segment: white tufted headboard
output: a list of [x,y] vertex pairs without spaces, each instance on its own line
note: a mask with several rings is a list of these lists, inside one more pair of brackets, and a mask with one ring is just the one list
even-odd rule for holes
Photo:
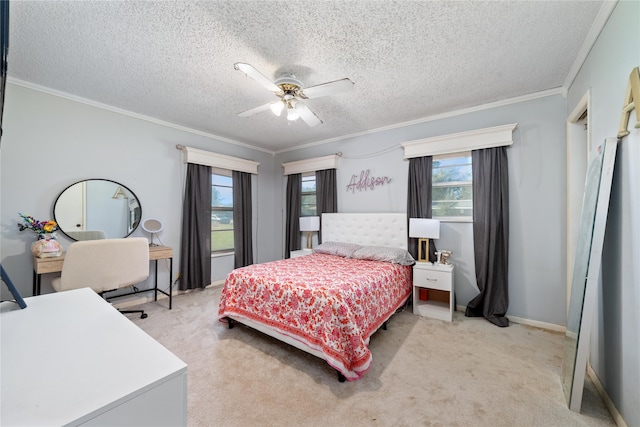
[[406,213],[324,213],[321,220],[322,238],[323,242],[331,241],[353,243],[364,245],[396,247],[407,250],[408,244],[408,222]]

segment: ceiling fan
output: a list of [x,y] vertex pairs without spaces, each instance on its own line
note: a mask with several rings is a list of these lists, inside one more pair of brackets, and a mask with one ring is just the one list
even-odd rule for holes
[[270,109],[276,116],[280,116],[282,112],[286,107],[288,121],[294,121],[300,118],[311,127],[324,123],[301,100],[318,98],[324,96],[346,92],[353,89],[354,84],[350,79],[346,78],[305,88],[300,80],[296,79],[293,74],[284,74],[273,83],[251,65],[244,63],[235,63],[234,68],[241,71],[262,85],[277,96],[279,100],[262,105],[239,114],[240,117],[247,117]]

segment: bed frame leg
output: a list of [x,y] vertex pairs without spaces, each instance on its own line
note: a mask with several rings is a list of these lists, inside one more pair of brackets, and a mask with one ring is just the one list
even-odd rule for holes
[[234,323],[236,322],[232,319],[228,317],[226,318],[228,322],[228,329],[233,329],[234,327]]
[[387,327],[388,321],[385,321],[382,326],[383,331],[384,330],[387,330]]
[[346,379],[342,373],[336,370],[338,377],[338,381],[342,383],[346,381]]

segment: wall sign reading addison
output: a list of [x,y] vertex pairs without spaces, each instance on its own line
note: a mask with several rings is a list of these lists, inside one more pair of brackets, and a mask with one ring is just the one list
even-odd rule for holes
[[636,117],[637,121],[634,127],[640,129],[640,67],[635,67],[631,72],[624,100],[620,125],[617,137],[620,139],[626,136],[630,133],[627,129],[631,113],[635,108],[636,112]]
[[391,183],[391,178],[385,176],[381,177],[370,176],[370,170],[366,169],[361,171],[359,176],[354,174],[351,178],[350,183],[346,187],[347,192],[351,191],[354,194],[356,190],[359,191],[374,190],[378,186]]

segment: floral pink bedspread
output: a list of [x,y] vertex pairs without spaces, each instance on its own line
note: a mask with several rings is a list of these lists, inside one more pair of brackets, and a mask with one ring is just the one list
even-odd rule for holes
[[249,319],[259,323],[297,340],[322,353],[328,363],[350,380],[358,379],[370,366],[372,358],[368,345],[370,336],[405,302],[411,293],[411,267],[376,261],[349,259],[337,256],[313,253],[307,256],[249,266],[232,271],[226,279],[219,306],[218,320],[224,321],[226,316]]

